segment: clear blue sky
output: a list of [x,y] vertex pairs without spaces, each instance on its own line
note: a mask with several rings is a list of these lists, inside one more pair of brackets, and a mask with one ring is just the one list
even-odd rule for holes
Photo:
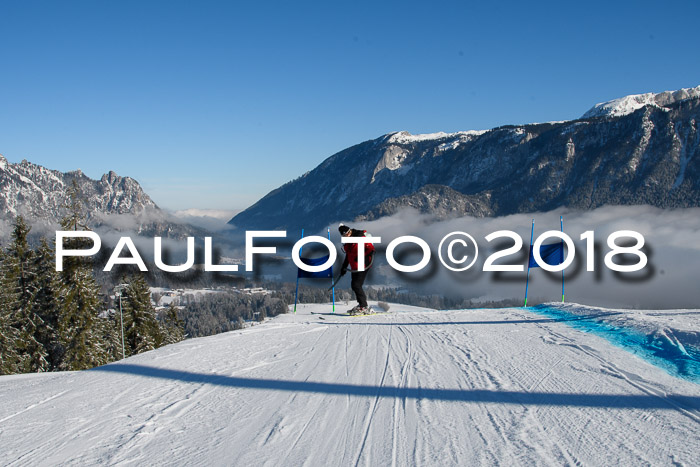
[[630,94],[700,86],[700,56],[697,52],[700,1],[490,2],[343,2],[83,1],[14,1],[0,2],[0,152],[13,163],[25,159],[63,172],[80,168],[93,179],[110,170],[136,178],[159,205],[169,209],[200,208],[237,209],[247,207],[275,187],[306,172],[337,151],[392,131],[405,130],[415,133],[485,129],[505,124],[574,119],[596,103]]

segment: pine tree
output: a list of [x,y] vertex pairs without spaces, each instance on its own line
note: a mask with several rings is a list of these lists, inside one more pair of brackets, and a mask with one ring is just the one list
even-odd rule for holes
[[85,216],[83,212],[83,208],[82,201],[83,197],[80,189],[76,181],[72,179],[71,187],[67,189],[68,200],[65,206],[68,212],[66,216],[61,221],[62,230],[88,230],[85,220]]
[[5,256],[3,272],[10,288],[15,290],[13,294],[14,299],[10,304],[11,323],[19,331],[19,337],[15,342],[17,352],[22,356],[19,372],[29,372],[46,371],[50,369],[50,364],[48,360],[48,353],[38,338],[45,330],[45,322],[37,312],[34,299],[38,289],[37,282],[37,273],[34,266],[35,252],[30,248],[27,238],[30,228],[21,215],[15,219],[12,235],[12,240]]
[[19,331],[14,325],[14,315],[15,304],[17,300],[15,287],[12,284],[6,274],[6,266],[7,262],[5,253],[0,250],[0,375],[14,374],[20,372],[23,365],[23,356],[17,351],[17,345],[20,338]]
[[150,290],[144,277],[140,274],[131,275],[125,282],[126,286],[122,293],[122,307],[124,318],[126,349],[127,355],[133,355],[152,350],[162,345],[164,338],[157,320],[155,309],[151,303]]
[[184,321],[178,317],[177,308],[172,302],[166,310],[163,320],[164,321],[161,332],[164,336],[163,345],[173,344],[184,340],[185,333],[184,328]]
[[[62,351],[59,366],[65,370],[76,370],[87,369],[107,363],[111,360],[108,345],[104,342],[105,324],[99,317],[101,305],[98,286],[93,275],[91,259],[85,257],[74,257],[64,258],[63,270],[60,274],[59,296],[61,307],[61,313],[58,324],[58,329]],[[69,191],[68,215],[62,220],[61,225],[64,230],[87,230],[82,212],[79,190],[75,181]],[[71,249],[81,249],[89,247],[85,238],[65,239],[65,247]]]
[[112,310],[110,311],[99,318],[96,323],[97,328],[96,332],[100,339],[103,349],[106,351],[109,361],[114,361],[122,359],[121,330],[119,323],[118,315]]
[[70,370],[76,370],[87,369],[107,363],[110,359],[106,345],[102,340],[104,329],[98,316],[101,305],[99,298],[99,289],[89,268],[80,267],[68,271],[64,268],[60,290],[61,302],[61,316],[59,322],[59,333],[63,351],[60,364],[61,369]]
[[46,240],[42,239],[39,247],[35,252],[33,263],[33,268],[35,272],[35,282],[33,296],[33,306],[36,314],[43,324],[36,332],[36,339],[44,348],[47,354],[47,358],[51,371],[56,371],[59,367],[62,350],[59,334],[59,317],[61,312],[59,298],[59,275],[55,269],[55,253]]

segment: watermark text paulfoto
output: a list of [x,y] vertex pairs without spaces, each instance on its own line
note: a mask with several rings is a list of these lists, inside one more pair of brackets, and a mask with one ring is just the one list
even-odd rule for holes
[[[643,250],[645,239],[641,233],[630,230],[619,230],[607,236],[608,250],[604,258],[604,264],[608,269],[618,272],[632,272],[642,270],[649,260]],[[529,247],[536,266],[551,272],[563,271],[573,263],[576,252],[572,238],[562,231],[550,230],[539,235]],[[407,273],[422,271],[429,263],[433,256],[430,245],[420,237],[407,235],[395,238],[388,243],[385,254],[387,262],[394,270]],[[320,236],[307,236],[296,242],[291,251],[292,260],[297,267],[308,272],[319,272],[327,270],[336,262],[338,252],[334,244],[327,238]],[[479,253],[477,241],[468,232],[454,231],[444,236],[438,245],[438,259],[443,266],[453,271],[466,271],[476,263]],[[93,256],[101,250],[102,242],[98,234],[92,231],[56,231],[56,271],[63,271],[63,258]],[[520,272],[525,270],[525,264],[495,264],[496,261],[517,254],[524,246],[522,237],[514,231],[500,230],[483,237],[487,243],[503,237],[513,242],[512,246],[493,252],[485,260],[481,269],[485,272]],[[135,265],[142,271],[148,270],[131,237],[121,237],[112,252],[104,268],[108,273],[116,265]],[[245,237],[245,271],[253,272],[255,255],[278,253],[275,246],[254,246],[255,238],[286,238],[286,231],[247,231]],[[178,265],[166,265],[162,259],[162,237],[154,237],[154,264],[162,271],[175,273],[187,271],[195,265],[195,237],[187,237],[187,261]],[[302,247],[309,244],[321,244],[329,251],[328,259],[322,264],[313,266],[303,262],[300,257]],[[238,264],[217,265],[213,263],[212,237],[204,237],[204,270],[210,272],[238,272]],[[422,249],[422,257],[417,263],[410,265],[400,264],[395,257],[395,250],[403,244],[412,244]],[[595,232],[590,230],[580,234],[580,240],[585,242],[586,271],[594,271]],[[548,262],[541,257],[542,246],[552,239],[562,245],[560,261]],[[367,244],[382,244],[381,237],[368,236],[364,237],[342,237],[342,243],[357,243],[359,248]],[[92,247],[83,249],[66,249],[63,241],[70,238],[80,238],[92,241]],[[631,264],[619,264],[613,260],[618,254],[636,257],[637,261]],[[358,255],[358,271],[365,270],[364,255]],[[630,246],[621,244],[622,239],[630,239],[635,243]],[[120,256],[126,247],[130,256]]]

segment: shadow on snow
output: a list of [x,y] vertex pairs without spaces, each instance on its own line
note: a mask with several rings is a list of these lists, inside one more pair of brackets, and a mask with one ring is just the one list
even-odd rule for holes
[[353,384],[245,378],[151,367],[143,365],[115,363],[93,369],[89,371],[127,374],[199,384],[209,384],[218,386],[248,389],[370,397],[413,399],[423,399],[441,401],[498,404],[581,407],[629,409],[694,410],[700,410],[700,397],[676,394],[668,394],[664,396],[624,394],[547,393],[543,392],[502,391],[475,389],[446,389],[411,387],[357,385]]

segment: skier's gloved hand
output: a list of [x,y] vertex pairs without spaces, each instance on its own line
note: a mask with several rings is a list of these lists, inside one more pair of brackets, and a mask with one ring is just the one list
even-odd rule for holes
[[347,268],[342,268],[340,272],[340,275],[343,276],[347,273]]

